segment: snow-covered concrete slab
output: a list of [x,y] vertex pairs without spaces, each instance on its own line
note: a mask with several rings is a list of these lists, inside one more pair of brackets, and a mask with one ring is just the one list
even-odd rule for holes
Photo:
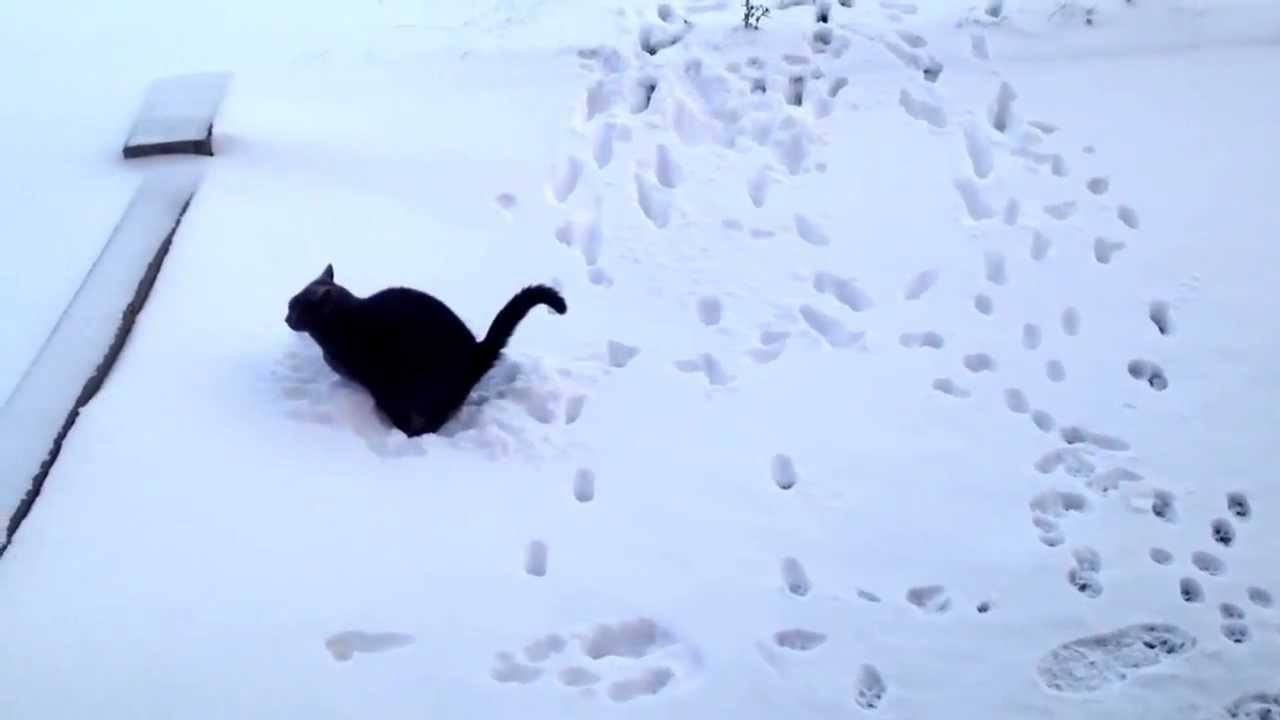
[[81,408],[90,401],[108,376],[150,291],[179,224],[198,183],[199,175],[188,169],[157,172],[144,178],[101,252],[35,358],[0,411],[0,510],[8,523],[0,550],[2,554],[39,494],[41,486]]
[[123,149],[125,159],[165,154],[188,154],[213,155],[212,134],[214,121],[231,79],[231,74],[226,72],[211,72],[179,75],[161,78],[153,82],[148,90]]

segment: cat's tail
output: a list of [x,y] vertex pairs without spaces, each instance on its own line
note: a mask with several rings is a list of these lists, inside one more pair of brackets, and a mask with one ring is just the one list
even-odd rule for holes
[[550,286],[538,284],[525,287],[516,293],[496,315],[483,339],[479,343],[476,361],[476,382],[493,367],[519,324],[532,309],[540,305],[545,305],[561,316],[567,312],[567,305],[561,294]]

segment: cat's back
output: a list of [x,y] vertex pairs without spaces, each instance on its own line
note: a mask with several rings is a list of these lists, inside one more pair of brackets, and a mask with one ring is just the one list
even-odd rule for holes
[[447,343],[453,341],[475,341],[474,335],[462,320],[443,302],[426,292],[407,287],[392,287],[377,292],[360,301],[360,315],[373,325],[388,329],[407,330],[430,338],[436,342]]

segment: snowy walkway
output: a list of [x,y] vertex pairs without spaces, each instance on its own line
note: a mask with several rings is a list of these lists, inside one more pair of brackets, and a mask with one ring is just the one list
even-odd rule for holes
[[[1280,130],[1274,84],[1280,51],[1257,45],[1098,56],[1077,29],[1033,38],[914,11],[906,3],[836,3],[823,23],[813,5],[776,10],[758,34],[741,32],[733,7],[641,5],[590,28],[600,39],[462,52],[422,49],[240,69],[219,121],[220,147],[116,372],[76,425],[38,504],[0,564],[0,688],[14,717],[596,717],[730,717],[1261,718],[1280,709],[1280,661],[1279,493],[1268,469],[1277,428],[1272,359],[1280,349],[1265,306],[1277,278],[1279,209],[1267,197],[1280,157],[1257,146]],[[521,283],[553,279],[564,289],[569,314],[533,313],[512,341],[510,358],[449,436],[410,440],[381,424],[363,393],[333,378],[312,344],[284,328],[285,300],[329,262],[353,292],[406,283],[432,291],[479,329]],[[1066,64],[1033,58],[1053,38],[1081,56]],[[547,28],[555,18],[526,10],[516,25]]]

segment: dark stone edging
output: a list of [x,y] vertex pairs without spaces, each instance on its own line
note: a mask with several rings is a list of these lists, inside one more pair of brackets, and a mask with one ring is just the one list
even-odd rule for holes
[[187,154],[209,156],[214,156],[212,141],[213,127],[211,123],[204,138],[192,140],[181,140],[162,143],[127,145],[123,148],[122,154],[125,159],[132,159],[171,154]]
[[123,145],[122,154],[126,160],[160,155],[183,154],[214,156],[213,125],[232,78],[231,72],[220,71],[168,76],[153,81],[147,89],[140,107]]

